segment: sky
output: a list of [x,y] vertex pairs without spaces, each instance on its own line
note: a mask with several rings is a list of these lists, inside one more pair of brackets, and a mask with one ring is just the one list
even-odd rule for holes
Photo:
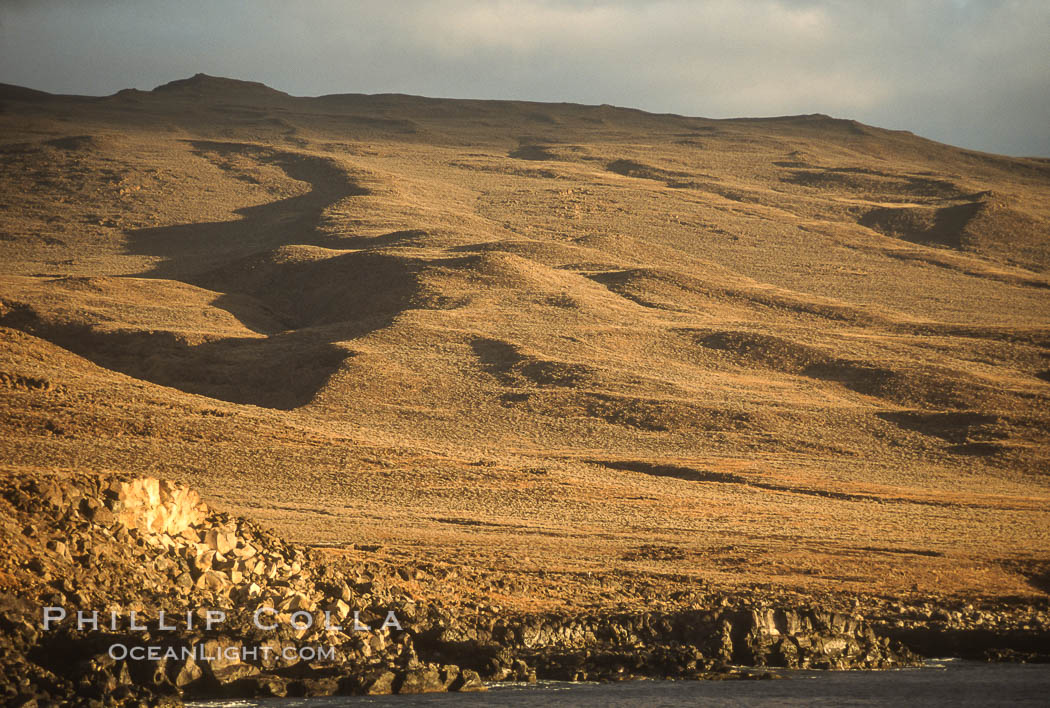
[[124,88],[146,89],[200,72],[260,82],[298,96],[338,93],[404,93],[438,97],[512,99],[615,105],[712,118],[822,113],[917,134],[954,145],[1003,154],[1050,157],[1050,2],[1039,0],[551,0],[0,0],[0,81],[58,93],[106,95]]

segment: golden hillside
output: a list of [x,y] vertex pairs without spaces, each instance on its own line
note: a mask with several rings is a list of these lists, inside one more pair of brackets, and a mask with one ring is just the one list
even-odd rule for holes
[[200,75],[146,92],[128,90],[106,98],[62,97],[0,87],[3,177],[0,181],[0,459],[7,470],[42,468],[134,471],[190,482],[213,504],[261,520],[289,537],[357,556],[425,564],[447,575],[446,592],[479,590],[518,606],[627,602],[686,589],[764,584],[812,593],[840,589],[1002,596],[1040,592],[1050,552],[1050,161],[983,154],[823,115],[714,121],[602,106],[347,95],[297,99],[260,85]]

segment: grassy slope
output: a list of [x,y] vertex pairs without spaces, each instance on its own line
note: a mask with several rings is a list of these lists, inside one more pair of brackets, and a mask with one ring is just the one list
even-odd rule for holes
[[999,595],[1035,593],[1027,578],[1050,560],[1050,165],[971,152],[827,116],[716,121],[601,107],[353,96],[294,99],[258,86],[199,77],[152,92],[85,100],[1,91],[4,175],[0,183],[0,457],[7,468],[56,467],[150,471],[195,484],[210,502],[262,520],[293,538],[357,554],[456,567],[447,592],[482,590],[516,605],[630,601],[703,583],[737,587],[755,582],[815,592],[841,588]]

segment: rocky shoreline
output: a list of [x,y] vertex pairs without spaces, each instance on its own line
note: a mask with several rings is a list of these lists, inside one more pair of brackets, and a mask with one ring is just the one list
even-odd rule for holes
[[890,601],[856,603],[848,609],[754,594],[706,598],[705,605],[671,609],[512,613],[478,605],[471,613],[416,596],[398,575],[375,564],[354,565],[287,543],[249,521],[209,509],[191,488],[158,479],[86,474],[16,474],[0,479],[0,506],[6,550],[0,570],[0,696],[7,705],[178,705],[183,698],[412,693],[485,690],[485,681],[741,678],[758,668],[881,669],[917,664],[925,655],[1039,662],[1050,656],[1050,608],[1045,599],[1000,607],[904,605]]

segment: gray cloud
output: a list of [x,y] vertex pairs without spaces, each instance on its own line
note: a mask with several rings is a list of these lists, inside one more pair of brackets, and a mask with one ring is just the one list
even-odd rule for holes
[[1050,4],[1036,1],[910,0],[864,3],[835,0],[619,0],[434,0],[382,1],[184,0],[173,2],[115,0],[11,2],[0,3],[0,80],[57,92],[107,94],[129,86],[147,88],[200,71],[260,81],[297,95],[349,92],[400,92],[439,96],[607,103],[710,117],[750,116],[821,112],[916,133],[962,146],[1012,154],[1050,154],[1050,45],[1045,39],[1050,23]]

